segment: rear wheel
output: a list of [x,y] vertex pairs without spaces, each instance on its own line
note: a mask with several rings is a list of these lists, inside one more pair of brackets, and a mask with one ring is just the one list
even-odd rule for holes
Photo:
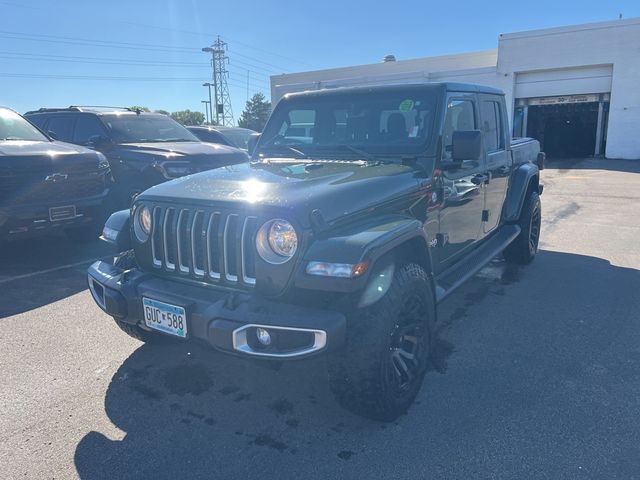
[[523,264],[528,264],[533,260],[537,252],[541,228],[541,205],[540,198],[537,192],[531,192],[525,201],[519,221],[521,231],[517,238],[504,250],[504,256],[508,263]]
[[428,364],[432,341],[435,307],[429,281],[426,272],[418,265],[410,263],[397,267],[390,287],[384,297],[369,307],[359,309],[349,318],[346,347],[329,364],[330,385],[338,402],[353,413],[376,420],[392,421],[406,412],[419,392]]

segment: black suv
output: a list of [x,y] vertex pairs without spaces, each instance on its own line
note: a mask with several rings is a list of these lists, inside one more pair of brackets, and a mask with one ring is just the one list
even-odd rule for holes
[[222,166],[245,162],[249,159],[244,151],[226,146],[203,143],[184,127],[166,115],[125,108],[72,106],[67,108],[44,108],[24,114],[28,120],[56,139],[85,146],[102,152],[110,162],[116,184],[113,197],[115,208],[127,208],[137,194],[157,184],[172,179]]
[[97,238],[106,217],[104,203],[112,182],[109,164],[103,154],[85,148],[52,140],[12,110],[0,107],[0,241],[63,229],[72,238],[82,241]]

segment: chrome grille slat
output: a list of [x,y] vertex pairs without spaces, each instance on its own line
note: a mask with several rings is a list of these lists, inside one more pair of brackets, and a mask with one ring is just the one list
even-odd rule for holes
[[241,245],[241,272],[242,278],[244,283],[251,285],[255,285],[256,279],[247,275],[246,256],[245,248],[247,229],[249,222],[257,220],[257,217],[249,216],[245,218],[243,225],[240,243]]
[[[197,211],[194,215],[191,227],[191,239],[192,259],[193,271],[195,275],[200,277],[204,276],[205,272],[204,267],[204,262],[202,270],[198,265],[197,253],[200,248],[198,247],[196,239],[200,239],[202,236],[203,228],[200,228],[196,233],[196,227],[199,216],[203,216],[203,222],[202,227],[204,227],[204,211]],[[203,246],[207,243],[203,241]]]
[[174,263],[169,260],[168,245],[169,247],[168,239],[168,235],[167,231],[169,223],[168,221],[170,213],[173,212],[175,213],[175,209],[170,207],[166,209],[164,217],[163,226],[163,249],[164,253],[165,267],[169,270],[175,270],[176,267]]
[[153,210],[152,220],[153,219],[152,226],[153,224],[151,235],[150,237],[151,239],[152,257],[154,266],[158,267],[162,266],[162,260],[158,254],[158,247],[156,244],[156,231],[161,211],[160,207],[155,207]]
[[238,282],[238,276],[234,274],[230,274],[229,263],[229,249],[228,245],[229,227],[232,218],[236,218],[239,216],[236,214],[229,214],[226,219],[223,234],[223,257],[225,277],[228,281],[233,282]]
[[[215,280],[220,280],[221,276],[220,271],[215,269],[214,265],[213,260],[218,253],[218,248],[215,249],[215,252],[212,248],[212,239],[214,239],[216,245],[218,244],[217,239],[217,234],[215,239],[212,231],[212,227],[215,220],[219,221],[220,217],[220,212],[213,212],[210,217],[207,229],[206,241],[207,263],[209,273],[209,277]],[[219,223],[218,226],[219,229]]]
[[255,253],[251,250],[258,223],[258,217],[201,208],[153,206],[152,210],[153,224],[150,245],[151,260],[154,267],[175,275],[186,276],[202,282],[241,285],[252,288],[256,284],[255,271]]
[[179,214],[176,226],[176,247],[178,264],[180,271],[185,273],[189,273],[190,269],[188,264],[183,264],[183,258],[188,255],[183,255],[183,244],[182,240],[183,232],[182,225],[183,227],[183,215],[187,214],[188,216],[189,211],[185,209],[181,209]]

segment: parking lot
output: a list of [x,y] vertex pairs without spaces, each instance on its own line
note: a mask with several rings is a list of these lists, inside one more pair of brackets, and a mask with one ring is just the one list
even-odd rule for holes
[[2,478],[414,478],[640,478],[640,425],[637,420],[640,406],[640,221],[640,162],[585,159],[553,163],[543,173],[543,227],[539,254],[531,266],[513,270],[497,259],[441,305],[437,349],[418,400],[406,416],[391,424],[376,423],[348,414],[335,403],[329,391],[322,358],[270,367],[232,358],[188,344],[143,345],[123,334],[95,305],[86,289],[86,268],[92,259],[109,255],[99,243],[78,247],[61,237],[32,240],[10,245],[0,255],[0,364],[3,368],[0,390],[0,467]]

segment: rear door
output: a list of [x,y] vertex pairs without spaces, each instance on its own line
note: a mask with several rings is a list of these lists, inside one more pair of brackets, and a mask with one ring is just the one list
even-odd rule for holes
[[61,115],[52,115],[46,125],[47,132],[52,134],[58,140],[71,143],[73,142],[73,130],[76,118],[76,115],[59,114]]
[[484,188],[483,235],[489,234],[498,226],[506,194],[508,181],[511,169],[510,153],[508,149],[508,144],[506,122],[506,114],[502,97],[497,95],[479,94],[479,106],[481,122],[480,128],[483,134],[483,143],[486,154],[486,170],[484,174],[486,178]]

